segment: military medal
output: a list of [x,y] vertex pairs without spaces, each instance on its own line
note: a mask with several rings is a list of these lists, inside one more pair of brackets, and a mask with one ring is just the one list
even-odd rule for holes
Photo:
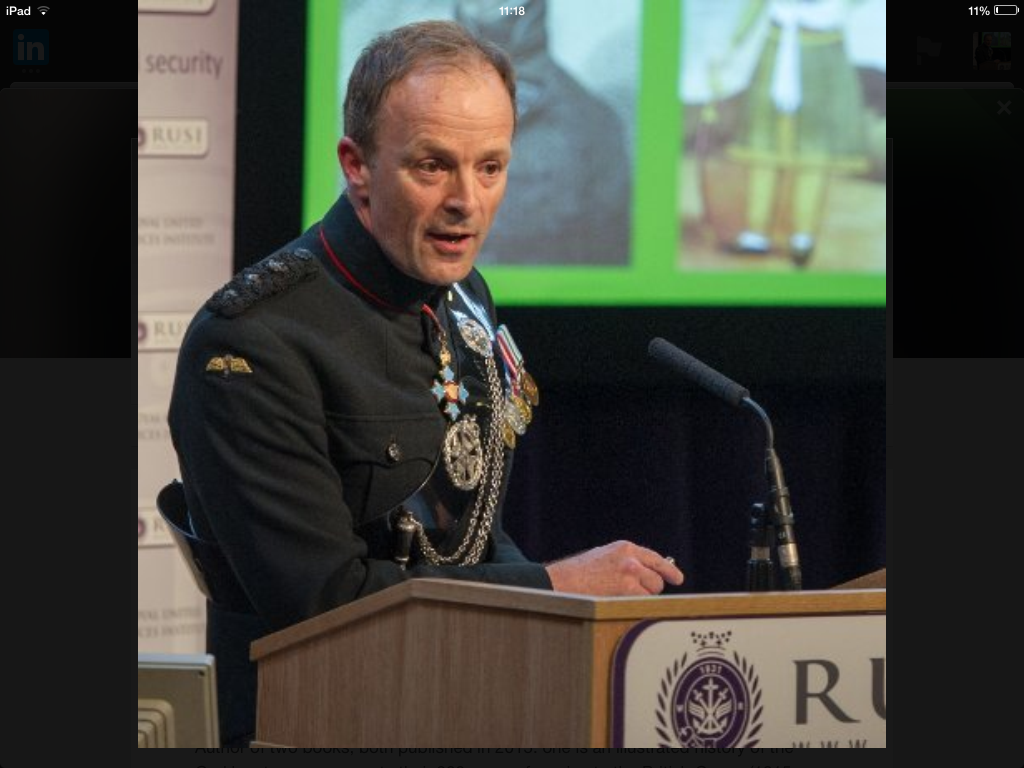
[[446,433],[443,448],[443,455],[446,468],[454,486],[461,490],[473,490],[478,485],[483,474],[484,463],[483,450],[480,434],[480,428],[473,415],[468,415],[450,425]]
[[460,415],[460,405],[465,405],[468,396],[468,392],[462,383],[456,380],[455,376],[450,366],[451,356],[442,334],[441,341],[441,351],[439,355],[441,367],[430,391],[434,396],[443,413],[454,423]]
[[510,398],[513,404],[521,414],[526,425],[530,424],[532,420],[532,408],[528,402],[521,396],[513,394]]
[[539,404],[539,390],[533,377],[525,370],[523,357],[506,325],[500,325],[497,331],[497,342],[508,371],[511,386],[514,394],[521,395],[528,404],[535,407]]
[[522,436],[526,433],[527,423],[523,411],[518,407],[511,396],[505,400],[504,416],[506,422],[511,428],[516,435]]
[[453,422],[457,421],[461,412],[460,407],[466,404],[468,396],[468,391],[456,378],[451,368],[452,356],[447,344],[447,337],[436,316],[430,308],[424,305],[423,310],[432,320],[438,335],[440,347],[438,355],[439,371],[430,389],[443,413]]
[[467,345],[476,353],[486,358],[492,357],[493,353],[490,336],[481,324],[474,320],[469,318],[461,318],[458,323],[458,327],[461,334]]
[[505,363],[511,390],[510,401],[519,412],[522,420],[527,426],[532,420],[532,406],[539,405],[539,391],[534,379],[525,369],[522,355],[506,325],[498,327],[497,336],[498,347]]
[[539,390],[535,381],[531,375],[526,370],[522,370],[520,376],[520,387],[525,398],[531,405],[535,407],[539,405]]
[[518,393],[520,385],[520,375],[522,359],[517,353],[517,349],[506,326],[502,325],[497,330],[497,345],[505,364],[508,379],[514,393]]
[[510,450],[514,450],[516,445],[516,435],[509,423],[508,420],[503,418],[502,421],[502,437],[505,444]]

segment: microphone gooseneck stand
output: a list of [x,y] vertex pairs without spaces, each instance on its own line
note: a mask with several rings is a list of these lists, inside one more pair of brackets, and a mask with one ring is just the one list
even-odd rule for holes
[[747,587],[749,591],[767,591],[775,588],[775,564],[771,557],[771,543],[773,539],[780,569],[779,588],[783,590],[802,590],[802,576],[794,529],[795,520],[780,461],[774,447],[774,432],[769,418],[763,409],[747,395],[740,402],[759,416],[765,427],[767,439],[765,461],[765,469],[769,490],[768,504],[754,504],[751,516],[750,540],[751,556],[747,566]]

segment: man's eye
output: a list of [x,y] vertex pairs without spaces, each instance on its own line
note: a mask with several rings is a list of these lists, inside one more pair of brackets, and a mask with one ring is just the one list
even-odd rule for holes
[[427,160],[419,164],[419,168],[423,173],[434,174],[439,172],[443,169],[441,163],[435,160]]
[[488,176],[496,176],[501,172],[502,168],[501,164],[495,161],[484,163],[482,169],[484,174]]

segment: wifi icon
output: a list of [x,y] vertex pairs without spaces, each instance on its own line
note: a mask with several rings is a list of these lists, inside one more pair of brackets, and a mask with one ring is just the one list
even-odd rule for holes
[[37,7],[37,11],[39,11],[41,15],[45,15],[49,10],[49,6],[41,6]]

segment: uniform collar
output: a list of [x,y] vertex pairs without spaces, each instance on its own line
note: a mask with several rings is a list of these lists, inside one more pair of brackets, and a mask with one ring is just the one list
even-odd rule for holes
[[428,284],[407,276],[396,268],[358,218],[351,202],[344,192],[323,218],[317,234],[321,247],[324,266],[334,278],[368,302],[387,310],[418,314],[424,303],[434,306],[447,288]]

